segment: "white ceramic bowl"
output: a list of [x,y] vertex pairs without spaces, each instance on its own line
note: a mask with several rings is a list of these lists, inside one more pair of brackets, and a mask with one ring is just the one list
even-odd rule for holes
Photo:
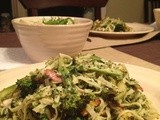
[[[76,23],[75,24],[61,25],[46,25],[42,24],[42,20],[45,18],[46,19],[50,19],[51,17],[49,16],[38,16],[36,17],[28,17],[16,18],[12,20],[12,22],[13,26],[22,46],[26,53],[31,59],[34,62],[40,62],[51,57],[55,57],[56,56],[60,53],[68,54],[68,55],[72,56],[76,55],[81,52],[84,46],[86,41],[89,34],[90,29],[92,25],[92,20],[86,18],[72,17]],[[65,18],[67,17],[60,16],[58,17]],[[52,17],[56,17],[57,16],[52,16]]]
[[155,8],[153,9],[155,21],[157,26],[158,30],[160,30],[160,8]]

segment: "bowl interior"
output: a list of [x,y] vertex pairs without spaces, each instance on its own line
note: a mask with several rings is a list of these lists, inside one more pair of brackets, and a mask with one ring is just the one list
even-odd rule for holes
[[[75,26],[73,27],[81,26],[89,24],[92,24],[92,20],[86,18],[76,17],[59,16],[36,16],[36,17],[34,16],[32,17],[26,17],[16,18],[12,20],[13,25],[14,24],[28,26],[35,26],[39,27],[37,26],[50,27],[70,27]],[[58,25],[49,25],[43,24],[43,20],[45,19],[46,20],[50,20],[52,18],[61,18],[65,19],[66,18],[70,18],[74,20],[75,24],[68,24],[62,25],[64,24]]]

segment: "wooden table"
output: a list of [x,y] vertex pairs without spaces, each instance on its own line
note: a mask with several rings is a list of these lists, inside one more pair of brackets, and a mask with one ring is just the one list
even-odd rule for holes
[[142,43],[128,45],[120,46],[112,47],[115,49],[120,51],[131,55],[142,59],[144,60],[160,66],[160,37],[158,36],[155,37],[148,41],[146,41]]
[[[112,47],[108,47],[99,49],[84,51],[86,53],[94,53],[106,59],[109,59],[114,61],[119,62],[127,63],[140,66],[145,67],[156,70],[160,71],[160,37],[159,35],[155,37],[148,41],[143,42],[135,44]],[[16,47],[21,47],[21,45],[14,31],[9,33],[0,33],[0,47],[4,47],[13,48],[13,47],[18,48]]]

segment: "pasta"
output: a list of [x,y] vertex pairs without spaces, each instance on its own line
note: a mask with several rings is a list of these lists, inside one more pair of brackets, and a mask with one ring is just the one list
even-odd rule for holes
[[160,118],[159,113],[153,108],[151,103],[143,93],[143,89],[134,78],[130,78],[129,74],[126,68],[123,64],[117,64],[110,61],[107,61],[93,54],[80,54],[74,57],[73,58],[65,54],[61,54],[57,57],[46,61],[46,67],[42,69],[37,69],[24,77],[25,78],[18,79],[16,83],[8,88],[1,91],[0,94],[0,119],[7,120],[155,120]]
[[95,20],[93,23],[91,30],[106,32],[128,32],[132,31],[132,28],[128,26],[125,22],[118,18],[118,19],[107,17],[101,20]]

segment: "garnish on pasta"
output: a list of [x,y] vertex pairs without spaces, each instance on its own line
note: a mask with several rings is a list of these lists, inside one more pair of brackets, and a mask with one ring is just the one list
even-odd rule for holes
[[75,24],[75,23],[74,19],[69,17],[65,18],[59,17],[51,17],[50,19],[46,19],[44,18],[42,22],[47,25],[64,25],[71,24]]

